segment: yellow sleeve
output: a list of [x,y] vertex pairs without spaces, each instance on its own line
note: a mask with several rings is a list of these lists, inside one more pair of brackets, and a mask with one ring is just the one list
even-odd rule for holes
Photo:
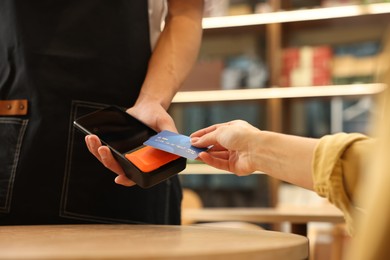
[[365,153],[370,150],[370,147],[373,143],[373,139],[361,134],[355,133],[350,134],[340,133],[339,134],[329,135],[322,137],[314,152],[313,163],[313,175],[314,189],[319,195],[328,199],[333,204],[343,211],[349,232],[353,235],[353,217],[356,205],[354,199],[361,172],[363,172],[362,161],[366,158]]

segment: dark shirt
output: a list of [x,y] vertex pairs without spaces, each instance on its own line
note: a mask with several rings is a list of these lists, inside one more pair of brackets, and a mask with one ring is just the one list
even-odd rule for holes
[[177,176],[148,190],[137,187],[124,187],[114,183],[115,174],[108,170],[87,151],[82,134],[73,128],[74,118],[111,104],[126,107],[132,106],[137,98],[145,76],[151,52],[150,48],[147,1],[143,0],[55,0],[2,0],[0,6],[0,100],[28,99],[28,113],[24,116],[0,116],[0,220],[0,224],[94,223],[137,223],[180,224],[181,191]]

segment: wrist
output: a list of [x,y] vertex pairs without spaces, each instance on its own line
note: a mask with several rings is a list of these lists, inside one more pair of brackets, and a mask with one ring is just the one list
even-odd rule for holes
[[145,107],[152,106],[156,106],[157,104],[164,108],[166,110],[167,110],[170,104],[171,100],[168,100],[158,93],[154,92],[150,93],[146,91],[141,91],[139,95],[135,104],[135,106]]
[[273,155],[271,150],[274,140],[273,133],[271,132],[258,130],[260,131],[253,133],[253,136],[251,136],[251,140],[255,140],[250,143],[250,149],[251,163],[255,171],[259,171],[267,173],[271,172],[270,171],[269,166],[270,160],[274,160]]
[[263,134],[261,130],[258,130],[254,131],[248,132],[246,136],[248,141],[247,143],[248,147],[248,151],[250,166],[253,170],[254,171],[261,171],[262,169],[260,159],[261,161],[261,156],[260,156],[262,148],[262,134]]

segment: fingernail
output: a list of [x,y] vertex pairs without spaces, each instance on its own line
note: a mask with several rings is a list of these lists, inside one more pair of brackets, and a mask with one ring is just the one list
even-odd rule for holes
[[100,156],[103,160],[107,157],[107,153],[106,153],[105,149],[98,149],[98,152]]
[[197,143],[195,142],[199,141],[200,138],[198,137],[195,137],[191,138],[191,143]]

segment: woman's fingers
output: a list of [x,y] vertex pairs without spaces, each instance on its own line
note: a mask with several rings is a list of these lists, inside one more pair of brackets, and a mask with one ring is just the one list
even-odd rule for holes
[[210,154],[206,152],[203,152],[199,154],[199,158],[205,163],[213,167],[223,170],[229,171],[229,161],[225,159],[220,159],[222,158],[215,157]]

